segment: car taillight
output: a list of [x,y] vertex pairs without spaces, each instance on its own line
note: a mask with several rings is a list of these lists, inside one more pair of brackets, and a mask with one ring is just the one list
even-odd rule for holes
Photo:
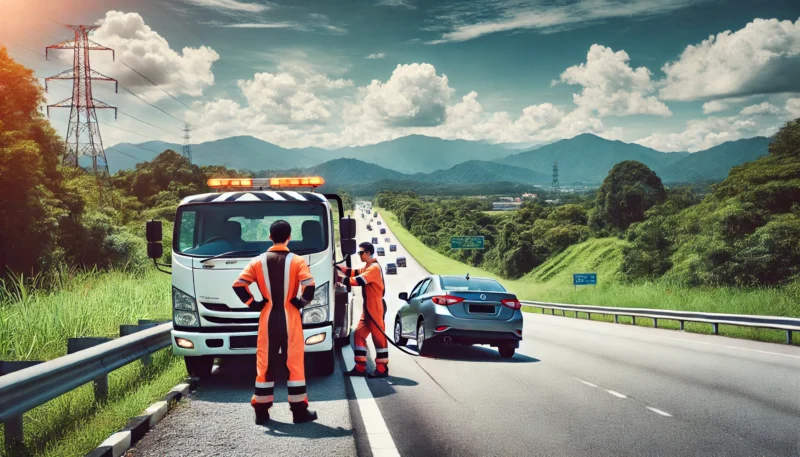
[[521,303],[517,300],[519,299],[513,298],[515,299],[504,299],[500,301],[503,305],[515,310],[517,310],[521,309]]
[[451,327],[445,326],[439,326],[435,328],[435,331],[440,332],[444,331],[449,329]]
[[447,306],[455,304],[464,301],[464,298],[453,296],[447,295],[442,296],[435,296],[430,299],[436,304]]

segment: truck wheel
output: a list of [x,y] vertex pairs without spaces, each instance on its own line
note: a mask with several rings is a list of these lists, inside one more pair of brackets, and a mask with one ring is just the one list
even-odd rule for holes
[[314,376],[329,376],[334,372],[335,364],[335,352],[333,347],[330,350],[316,353],[307,353],[306,356],[308,360],[309,370]]
[[210,377],[214,361],[214,356],[184,356],[184,360],[187,371],[190,376],[196,377],[202,380]]

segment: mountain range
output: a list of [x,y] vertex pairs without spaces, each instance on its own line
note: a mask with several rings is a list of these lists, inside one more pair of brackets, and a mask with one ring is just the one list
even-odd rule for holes
[[[318,148],[287,149],[249,136],[233,137],[192,145],[192,162],[199,165],[225,165],[231,168],[252,170],[266,176],[268,169],[319,174],[332,183],[367,183],[385,181],[450,184],[465,183],[478,184],[503,181],[524,184],[550,185],[553,166],[557,162],[561,186],[600,184],[615,164],[625,160],[637,160],[649,166],[667,183],[682,183],[724,179],[731,167],[754,160],[766,153],[770,138],[758,137],[728,142],[703,151],[693,153],[683,152],[664,153],[641,145],[609,140],[589,134],[582,134],[572,138],[558,141],[521,152],[516,152],[503,146],[463,140],[450,140],[414,135],[372,145],[329,150]],[[111,173],[134,167],[136,163],[151,160],[166,149],[181,151],[182,145],[153,141],[140,144],[121,143],[105,150]]]

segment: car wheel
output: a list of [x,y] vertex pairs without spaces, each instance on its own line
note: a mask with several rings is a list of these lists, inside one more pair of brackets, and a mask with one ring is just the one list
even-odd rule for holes
[[214,356],[184,356],[184,360],[188,375],[191,377],[196,377],[202,380],[211,376],[214,360]]
[[420,320],[418,324],[417,331],[417,346],[418,352],[422,355],[430,355],[435,345],[434,341],[430,340],[426,340],[425,335],[425,327],[424,320]]
[[402,337],[402,328],[400,318],[399,320],[399,316],[396,320],[394,328],[394,340],[397,345],[401,346],[405,346],[409,339]]
[[515,353],[515,349],[514,347],[506,346],[499,346],[498,349],[500,356],[504,358],[511,358],[513,357]]

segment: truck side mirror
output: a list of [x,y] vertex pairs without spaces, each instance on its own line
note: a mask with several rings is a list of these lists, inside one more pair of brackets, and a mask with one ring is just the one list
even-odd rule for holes
[[339,223],[340,234],[340,238],[342,241],[347,240],[356,239],[356,222],[354,219],[347,217],[349,218],[340,218]]
[[159,242],[155,243],[147,243],[147,254],[148,258],[157,260],[161,258],[163,254],[163,248],[162,243]]
[[341,251],[343,255],[354,255],[357,250],[357,245],[356,240],[352,239],[344,239],[340,241],[341,245]]
[[408,293],[406,292],[401,292],[399,295],[399,299],[404,301],[408,301]]
[[148,243],[160,243],[163,237],[162,230],[162,222],[158,220],[150,220],[146,222],[146,238]]

